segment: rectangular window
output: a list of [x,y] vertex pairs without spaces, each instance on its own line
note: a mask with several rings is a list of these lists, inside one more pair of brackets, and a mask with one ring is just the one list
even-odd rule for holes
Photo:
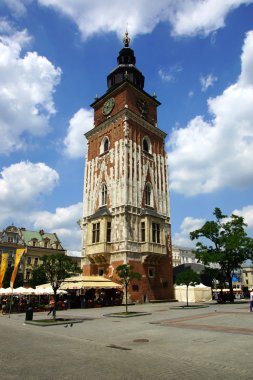
[[111,242],[111,222],[107,222],[107,242]]
[[145,222],[141,222],[141,242],[145,242]]
[[31,265],[31,257],[27,257],[27,265]]
[[9,236],[8,237],[8,243],[13,243],[14,241],[13,237]]
[[155,268],[151,267],[149,268],[148,269],[148,277],[150,278],[154,278],[155,276]]
[[30,271],[27,271],[26,274],[26,280],[29,280],[30,278]]
[[140,291],[139,290],[139,285],[134,284],[133,286],[132,284],[132,290],[136,292]]
[[160,243],[160,225],[156,223],[152,223],[152,242],[155,243]]
[[38,260],[37,256],[34,260],[34,265],[37,266],[38,264]]
[[92,228],[92,243],[96,243],[99,242],[100,238],[100,223],[94,223],[92,226],[93,230]]
[[98,268],[98,276],[103,276],[104,274],[104,269],[102,268]]

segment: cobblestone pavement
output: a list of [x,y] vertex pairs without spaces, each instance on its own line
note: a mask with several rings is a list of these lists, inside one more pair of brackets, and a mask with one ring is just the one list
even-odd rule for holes
[[[196,380],[245,379],[252,379],[251,351],[253,335],[253,313],[249,312],[247,303],[239,303],[223,305],[211,304],[206,309],[176,309],[174,303],[148,304],[131,306],[130,310],[151,312],[151,315],[126,318],[108,317],[104,315],[114,311],[122,311],[125,307],[71,310],[58,312],[59,317],[67,317],[84,318],[83,323],[75,324],[71,327],[58,326],[44,327],[24,324],[24,314],[17,314],[0,316],[0,345],[1,349],[0,368],[2,379],[63,380],[108,380],[169,379]],[[34,319],[51,318],[42,313],[34,313]]]

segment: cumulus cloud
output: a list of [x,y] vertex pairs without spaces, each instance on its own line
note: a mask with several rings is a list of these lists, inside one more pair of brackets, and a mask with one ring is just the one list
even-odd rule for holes
[[206,122],[202,116],[197,116],[189,122],[186,128],[174,129],[169,144],[170,173],[171,189],[185,195],[194,195],[202,193],[209,193],[225,187],[240,188],[245,188],[253,184],[253,158],[252,154],[253,148],[253,80],[250,69],[253,65],[253,31],[249,31],[246,36],[241,57],[241,73],[237,82],[226,88],[221,95],[208,100],[208,104],[211,120]]
[[63,208],[56,208],[54,213],[46,211],[34,212],[29,215],[29,220],[32,224],[36,230],[47,227],[47,231],[56,232],[62,243],[64,248],[69,250],[76,251],[81,250],[81,241],[82,233],[79,225],[77,222],[81,219],[82,215],[82,202]]
[[149,33],[161,22],[169,22],[172,28],[172,34],[176,36],[200,35],[207,35],[224,26],[226,16],[234,9],[244,4],[250,4],[253,0],[226,0],[222,1],[212,0],[157,0],[153,2],[149,0],[129,0],[126,2],[120,2],[117,0],[110,0],[110,7],[106,1],[96,0],[71,1],[67,0],[37,0],[42,5],[52,7],[57,11],[69,17],[78,27],[84,39],[89,37],[96,33],[115,32],[121,38],[127,26],[131,36]]
[[23,55],[23,51],[30,43],[31,39],[26,30],[20,31],[15,31],[7,22],[2,20],[0,24],[0,131],[1,137],[0,154],[7,154],[11,152],[26,147],[26,135],[41,136],[49,132],[49,118],[56,112],[53,99],[53,94],[61,76],[61,70],[55,67],[46,57],[40,56],[35,52],[28,52]]
[[82,108],[76,112],[69,122],[68,130],[67,135],[64,140],[64,144],[65,148],[64,152],[68,157],[73,158],[79,158],[84,157],[85,150],[86,146],[86,140],[84,134],[88,131],[93,127],[93,110],[87,110]]
[[213,86],[215,81],[217,81],[217,76],[216,78],[213,74],[209,74],[206,76],[201,75],[200,77],[201,91],[204,92],[208,89],[208,88]]
[[243,217],[245,222],[248,226],[248,231],[249,229],[252,234],[253,230],[253,205],[249,205],[244,207],[240,210],[237,209],[232,212],[232,213],[236,215],[241,216]]
[[10,10],[14,16],[19,17],[25,14],[26,12],[26,6],[31,3],[32,0],[2,0],[5,4]]
[[195,242],[191,241],[189,237],[190,232],[191,232],[202,227],[206,221],[205,219],[189,217],[185,217],[181,225],[180,226],[180,231],[174,234],[172,238],[172,242],[174,246],[175,245],[183,247],[191,247],[195,246]]
[[43,163],[32,163],[30,161],[17,163],[3,169],[0,175],[0,201],[1,205],[0,220],[2,224],[9,219],[10,215],[15,215],[15,219],[22,218],[27,218],[26,213],[39,202],[41,195],[50,193],[58,183],[59,179],[58,173],[53,169]]

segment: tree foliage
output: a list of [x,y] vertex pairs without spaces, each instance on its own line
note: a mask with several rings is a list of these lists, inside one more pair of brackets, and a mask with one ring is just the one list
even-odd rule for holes
[[47,277],[43,266],[39,266],[34,268],[33,268],[31,272],[31,278],[29,281],[30,285],[35,288],[36,286],[47,283]]
[[130,282],[134,279],[141,280],[141,275],[139,272],[135,272],[133,271],[133,267],[127,264],[122,264],[124,265],[119,265],[116,269],[117,274],[120,279],[120,282],[124,285],[125,289],[126,301],[126,314],[128,311],[128,287]]
[[[70,257],[65,255],[61,253],[55,253],[57,254],[47,255],[42,257],[43,264],[42,265],[46,275],[47,281],[50,282],[54,292],[54,300],[56,305],[57,297],[56,298],[57,291],[60,287],[63,281],[67,278],[74,275],[82,272],[75,262]],[[55,305],[55,309],[53,314],[55,319],[56,313],[56,307]]]
[[186,268],[185,270],[180,273],[176,276],[176,284],[179,285],[186,285],[186,289],[187,307],[188,305],[188,290],[189,286],[195,286],[195,285],[200,283],[200,276],[190,268]]
[[215,208],[213,215],[215,216],[215,221],[207,221],[201,228],[191,232],[190,235],[191,240],[202,239],[196,243],[196,256],[199,261],[208,266],[211,264],[218,264],[220,270],[224,275],[229,284],[231,302],[233,302],[233,296],[232,277],[235,270],[239,269],[244,261],[253,257],[253,239],[247,236],[245,229],[247,226],[244,222],[243,217],[233,214],[229,217],[223,214],[219,208]]

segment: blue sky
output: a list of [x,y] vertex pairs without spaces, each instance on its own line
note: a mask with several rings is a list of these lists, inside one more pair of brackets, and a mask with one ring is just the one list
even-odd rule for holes
[[4,228],[11,223],[36,230],[43,228],[57,233],[66,249],[78,252],[81,248],[81,232],[76,222],[82,215],[82,203],[85,145],[84,133],[92,128],[92,111],[89,107],[97,93],[100,97],[106,90],[106,76],[116,65],[116,59],[127,27],[137,61],[137,66],[145,76],[145,90],[151,94],[155,93],[162,104],[158,110],[158,126],[167,133],[166,147],[168,151],[173,245],[190,246],[189,232],[203,225],[206,220],[211,220],[214,207],[220,207],[228,216],[233,212],[243,216],[248,225],[248,234],[253,237],[253,28],[253,0],[158,0],[154,3],[147,0],[110,1],[100,0],[0,0],[0,131],[1,135],[0,154],[0,228]]

